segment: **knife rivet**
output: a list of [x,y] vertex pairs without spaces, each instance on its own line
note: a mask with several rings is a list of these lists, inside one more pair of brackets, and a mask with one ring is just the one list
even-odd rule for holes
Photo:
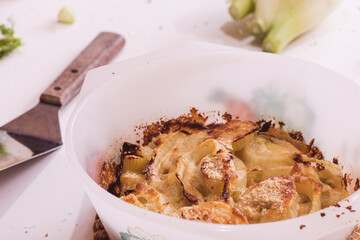
[[61,87],[56,86],[55,88],[54,86],[54,90],[58,91],[61,90]]
[[77,73],[79,71],[76,69],[71,69],[72,74],[73,73]]

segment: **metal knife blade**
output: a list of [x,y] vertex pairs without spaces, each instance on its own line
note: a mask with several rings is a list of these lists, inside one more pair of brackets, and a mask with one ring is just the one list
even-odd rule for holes
[[58,149],[62,145],[62,141],[58,114],[59,110],[64,106],[79,92],[87,71],[93,68],[106,64],[117,55],[117,54],[123,47],[125,43],[125,39],[120,35],[116,33],[106,32],[102,32],[94,39],[40,96],[40,102],[34,107],[25,113],[1,127],[0,128],[0,171],[23,162]]

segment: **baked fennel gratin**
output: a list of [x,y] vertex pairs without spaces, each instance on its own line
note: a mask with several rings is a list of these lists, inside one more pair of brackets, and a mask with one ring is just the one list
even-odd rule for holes
[[313,145],[313,140],[306,144],[300,133],[286,132],[281,124],[277,126],[270,122],[261,121],[256,123],[231,119],[230,115],[225,115],[226,123],[206,124],[206,118],[192,109],[191,114],[167,121],[157,122],[145,128],[143,145],[125,142],[117,154],[113,154],[103,166],[101,173],[101,186],[126,202],[154,212],[191,220],[223,224],[248,224],[270,222],[297,217],[314,212],[332,205],[348,196],[341,169],[338,164],[325,160],[320,150]]

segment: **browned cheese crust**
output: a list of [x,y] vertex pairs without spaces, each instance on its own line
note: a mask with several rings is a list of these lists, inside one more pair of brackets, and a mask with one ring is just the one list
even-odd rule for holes
[[248,224],[246,217],[236,208],[233,208],[223,202],[219,201],[212,201],[214,202],[209,202],[196,205],[189,207],[184,207],[180,209],[182,219],[183,218],[189,220],[201,221],[210,223],[227,224]]

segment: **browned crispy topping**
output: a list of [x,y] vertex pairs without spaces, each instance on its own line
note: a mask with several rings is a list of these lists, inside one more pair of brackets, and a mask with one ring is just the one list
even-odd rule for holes
[[183,196],[190,202],[196,204],[200,202],[200,200],[196,198],[196,197],[191,194],[187,192],[184,186],[184,183],[182,182],[180,177],[178,173],[175,173],[176,177],[179,181],[182,187],[183,191]]
[[189,114],[183,115],[177,118],[168,120],[167,121],[163,120],[153,123],[144,127],[143,136],[143,145],[147,145],[155,137],[162,133],[169,133],[167,132],[178,130],[186,134],[186,132],[190,132],[184,129],[205,130],[212,132],[213,138],[218,138],[225,133],[229,133],[234,132],[230,130],[238,129],[241,131],[233,133],[233,140],[235,141],[245,136],[258,129],[258,125],[254,124],[250,121],[246,121],[232,120],[232,116],[230,114],[226,113],[222,115],[222,118],[230,124],[221,124],[211,123],[206,125],[207,117],[200,113],[196,110],[198,109],[192,108]]
[[125,190],[124,192],[125,197],[126,196],[136,191],[132,189],[133,190]]
[[224,201],[228,201],[230,196],[229,193],[228,187],[229,183],[229,181],[226,181],[224,184],[224,186],[222,194],[222,200]]
[[181,130],[179,131],[187,135],[191,135],[191,133],[185,130]]
[[300,225],[300,227],[298,227],[302,230],[305,226],[306,228],[306,225],[302,225],[304,224]]
[[[350,177],[350,174],[345,173],[343,177],[342,177],[345,187],[346,189],[346,187],[351,185],[352,184],[353,178]],[[356,183],[355,184],[356,186]]]
[[360,182],[358,178],[357,178],[355,183],[354,190],[355,191],[357,191],[360,187]]
[[322,171],[325,170],[325,166],[322,165],[318,163],[316,163],[316,168],[318,171]]
[[346,188],[348,185],[348,177],[346,172],[343,177],[343,181],[345,185]]
[[101,180],[100,185],[109,192],[118,197],[119,197],[121,193],[120,189],[121,183],[120,184],[121,165],[117,165],[113,163],[111,163],[105,162],[103,166],[100,174],[100,178]]
[[295,162],[299,163],[303,163],[303,162],[302,158],[300,154],[295,154],[295,157],[293,158]]
[[317,193],[319,193],[320,194],[323,187],[323,184],[319,182],[314,180],[314,179],[306,177],[296,175],[292,175],[294,176],[288,177],[285,178],[293,180],[296,183],[306,182],[307,183],[312,184],[314,189],[313,188],[314,194]]
[[120,183],[120,178],[122,167],[123,169],[123,164],[125,157],[126,156],[133,155],[138,156],[138,153],[140,146],[138,145],[126,142],[124,142],[122,148],[123,149],[120,149],[121,154],[120,157],[120,164],[118,165],[119,169],[117,173],[118,175],[118,180]]
[[[144,206],[134,194],[130,193],[131,194],[122,197],[121,199],[124,201],[139,207],[144,208]],[[135,189],[134,192],[135,194]]]
[[156,156],[156,153],[150,160],[148,164],[144,167],[143,171],[146,177],[146,180],[150,180],[153,175],[152,170],[153,172],[153,168],[152,165],[154,162],[154,160]]
[[139,149],[139,145],[133,144],[128,142],[124,142],[123,144],[121,154],[122,152],[122,158],[127,155],[137,155],[137,153]]
[[309,143],[308,145],[309,149],[310,150],[314,143],[315,139],[313,138]]
[[231,162],[234,156],[226,152],[221,152],[211,158],[204,158],[204,159],[201,166],[201,171],[206,178],[211,179],[223,181],[228,181],[228,180],[236,178],[237,176],[236,172]]
[[342,206],[338,203],[337,203],[333,206],[337,207],[341,207]]
[[222,118],[227,122],[231,121],[233,117],[232,116],[232,115],[226,112],[226,114],[225,112],[222,116]]
[[333,159],[333,163],[337,165],[339,164],[338,160],[335,156]]
[[259,127],[260,131],[259,129],[259,132],[267,132],[270,128],[272,124],[272,123],[271,119],[270,121],[260,120],[262,121],[258,121],[257,123]]
[[183,218],[189,220],[201,221],[210,223],[227,224],[248,224],[245,216],[241,214],[241,213],[238,209],[230,207],[229,205],[220,201],[214,201],[210,202],[202,203],[201,204],[188,207],[184,207],[180,209],[182,219]]
[[249,121],[231,120],[225,124],[219,125],[215,128],[213,128],[214,126],[209,125],[208,127],[208,131],[211,137],[215,139],[224,139],[231,140],[234,142],[254,132],[254,131],[258,130],[258,126],[255,124]]
[[176,129],[180,130],[179,129],[183,127],[193,129],[206,129],[205,125],[207,118],[200,113],[199,113],[197,109],[193,108],[192,107],[189,114],[184,115],[177,117],[179,118],[172,119],[165,121],[166,120],[161,120],[155,123],[145,126],[143,139],[143,144],[146,145],[155,137],[159,135],[161,133],[167,133],[172,130]]
[[303,134],[299,131],[292,131],[288,133],[290,134],[289,135],[294,139],[300,141],[304,141],[304,139]]
[[307,155],[309,157],[315,158],[319,160],[323,160],[324,158],[323,154],[322,153],[319,148],[313,145],[310,148],[310,150]]
[[146,127],[143,133],[143,139],[144,145],[146,145],[155,137],[159,135],[162,131],[162,126],[161,122],[151,123],[153,124],[146,126]]
[[296,153],[293,159],[295,162],[304,164],[305,165],[311,165],[311,163],[307,161],[305,161],[303,160],[301,155],[297,153]]
[[298,195],[296,192],[296,187],[294,181],[286,178],[278,177],[272,177],[256,184],[247,189],[244,193],[241,198],[240,204],[240,208],[250,222],[256,222],[259,217],[266,219],[270,218],[273,221],[281,218],[282,214],[285,214],[290,206],[298,201]]

